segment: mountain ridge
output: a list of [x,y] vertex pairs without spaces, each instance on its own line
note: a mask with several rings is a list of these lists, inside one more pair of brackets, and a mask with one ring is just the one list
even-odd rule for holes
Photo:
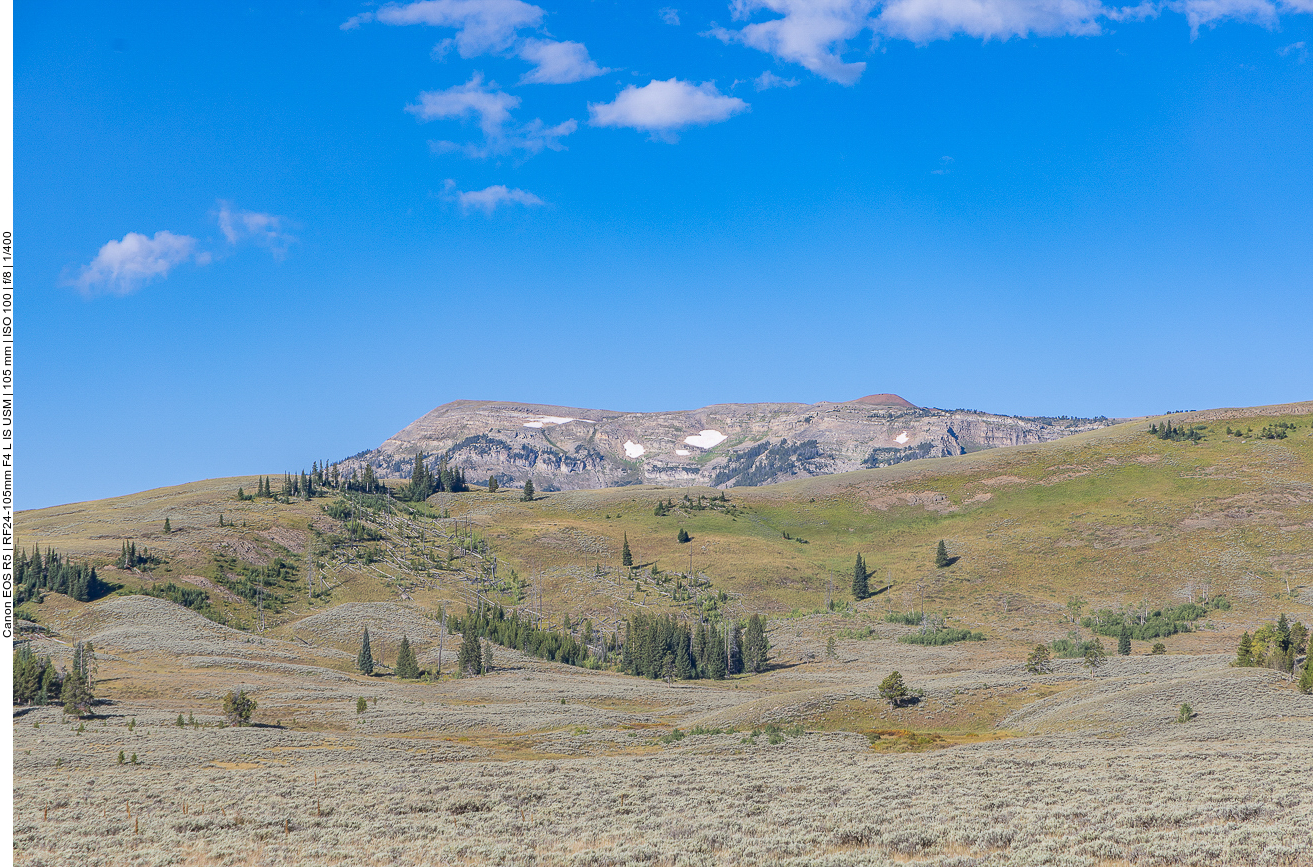
[[408,478],[420,452],[432,466],[443,460],[462,469],[469,480],[496,478],[500,487],[522,487],[529,479],[541,491],[591,489],[646,484],[727,488],[765,484],[890,465],[928,457],[946,457],[995,447],[1045,442],[1113,424],[1108,418],[1026,417],[918,406],[895,394],[882,393],[846,401],[723,403],[686,410],[636,412],[511,401],[458,399],[434,408],[375,447],[338,463],[341,471],[361,473],[367,464],[381,478]]

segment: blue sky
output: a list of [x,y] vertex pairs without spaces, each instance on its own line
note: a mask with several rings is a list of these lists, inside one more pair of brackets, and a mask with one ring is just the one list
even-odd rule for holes
[[29,508],[229,474],[282,472],[369,448],[432,407],[457,398],[485,398],[631,410],[690,408],[716,402],[836,400],[892,391],[920,404],[1022,414],[1126,415],[1309,399],[1313,316],[1313,0],[1188,0],[1120,8],[1089,0],[778,0],[661,5],[460,0],[370,5],[330,3],[20,5],[15,20],[15,196],[23,294],[19,297],[19,506]]

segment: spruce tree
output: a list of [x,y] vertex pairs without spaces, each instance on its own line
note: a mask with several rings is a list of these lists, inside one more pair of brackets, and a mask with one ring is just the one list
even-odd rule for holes
[[473,613],[462,624],[464,630],[463,637],[458,653],[457,667],[459,676],[464,677],[476,676],[482,673],[482,652],[476,630]]
[[691,541],[691,537],[684,528],[681,527],[677,534],[677,541],[682,544]]
[[163,531],[166,535],[172,532],[170,518],[166,516],[164,524]]
[[1313,654],[1310,654],[1307,658],[1298,683],[1298,687],[1301,692],[1306,694],[1313,693]]
[[357,661],[357,667],[360,672],[368,676],[372,676],[374,668],[374,664],[367,626],[363,632],[361,647],[358,654]]
[[633,559],[627,538],[627,533],[623,536],[622,556],[622,565],[626,567],[633,567]]
[[488,674],[494,669],[494,661],[493,642],[485,640],[482,644],[481,659],[481,668],[483,674]]
[[909,692],[899,672],[894,671],[880,683],[878,689],[881,696],[890,703],[892,707],[898,707],[907,697]]
[[949,558],[946,547],[945,541],[939,540],[935,555],[935,566],[938,568],[943,568],[949,565]]
[[1250,667],[1254,665],[1253,648],[1253,641],[1248,631],[1243,633],[1238,646],[1235,665],[1239,667]]
[[852,591],[855,600],[859,601],[869,597],[868,573],[862,555],[859,553],[856,558],[853,574]]
[[535,494],[533,482],[531,479],[526,480],[521,500],[523,502],[529,502],[533,501]]
[[488,493],[496,493],[498,490],[498,482],[495,476],[490,476],[488,482]]
[[736,620],[731,624],[727,624],[726,630],[727,642],[727,674],[732,675],[741,673],[744,669],[744,662],[742,650],[743,644],[743,625]]
[[1118,641],[1118,649],[1117,651],[1119,655],[1130,655],[1131,651],[1131,641],[1129,628],[1123,625],[1119,634]]
[[420,675],[417,659],[407,637],[404,633],[398,651],[395,671],[397,678],[410,679],[417,679]]
[[80,717],[90,712],[93,699],[93,695],[85,677],[79,668],[75,667],[64,677],[60,693],[64,711],[68,715]]
[[759,615],[754,613],[749,617],[744,645],[744,664],[747,671],[755,673],[759,673],[766,670],[768,663],[769,643],[765,633],[765,620]]

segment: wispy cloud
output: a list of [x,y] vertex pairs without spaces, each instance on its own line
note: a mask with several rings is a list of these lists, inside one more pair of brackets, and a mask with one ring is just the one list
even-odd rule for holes
[[521,83],[564,84],[590,79],[609,71],[597,65],[589,56],[585,45],[577,42],[525,39],[516,48],[516,55],[536,66],[521,78]]
[[445,183],[445,195],[458,203],[463,213],[468,213],[472,210],[478,210],[489,216],[501,205],[515,204],[527,207],[538,207],[546,204],[541,198],[527,191],[502,185],[493,185],[477,191],[460,191],[454,180],[448,179]]
[[621,91],[612,103],[589,104],[592,125],[602,127],[625,127],[649,132],[656,138],[668,141],[676,140],[675,131],[690,126],[717,123],[750,109],[750,105],[741,99],[721,94],[711,82],[698,85],[672,78],[665,81],[654,80],[642,87],[630,86]]
[[257,244],[269,248],[277,259],[282,259],[286,254],[288,247],[297,240],[285,230],[286,218],[271,214],[237,209],[232,203],[221,200],[218,204],[217,220],[220,230],[230,245],[235,245],[244,240],[250,240]]
[[[1282,14],[1313,13],[1313,0],[1142,0],[1137,5],[1121,7],[1106,5],[1100,0],[732,0],[730,8],[732,20],[749,22],[732,29],[714,25],[705,35],[759,49],[782,61],[798,64],[819,76],[849,86],[861,78],[866,64],[842,59],[850,43],[867,31],[872,39],[902,39],[922,44],[963,35],[987,41],[1040,36],[1097,35],[1104,32],[1106,24],[1158,17],[1166,11],[1182,14],[1196,36],[1200,28],[1228,21],[1252,22],[1267,27],[1276,27]],[[779,16],[763,20],[750,20],[762,14]]]
[[758,11],[773,12],[783,17],[747,24],[735,30],[714,26],[707,33],[726,42],[737,42],[765,52],[787,62],[796,63],[825,78],[847,85],[855,84],[865,69],[864,62],[844,62],[840,57],[847,43],[870,26],[869,16],[875,5],[875,0],[733,0],[731,11],[734,20],[745,20]]
[[178,235],[168,231],[159,231],[152,237],[131,231],[120,240],[111,240],[102,246],[94,259],[70,282],[87,297],[103,294],[122,296],[130,294],[155,279],[166,277],[172,269],[190,260],[194,260],[199,264],[208,264],[210,257],[207,253],[196,254],[197,239],[186,235]]
[[519,0],[423,0],[407,4],[388,4],[376,11],[353,16],[340,26],[347,31],[373,21],[392,26],[423,25],[453,29],[454,36],[439,43],[434,52],[440,57],[453,46],[463,59],[485,55],[514,56],[535,65],[523,78],[524,83],[560,84],[585,80],[609,71],[592,61],[583,43],[546,39],[520,34],[522,30],[541,30],[546,12],[542,8]]
[[798,80],[793,78],[786,79],[779,76],[768,70],[753,80],[753,83],[757,91],[762,91],[774,88],[792,88],[799,84]]
[[658,16],[667,24],[673,26],[679,26],[681,22],[677,8],[665,7],[658,10]]
[[1277,54],[1284,57],[1293,55],[1298,63],[1302,64],[1307,60],[1309,53],[1303,40],[1277,49]]
[[484,83],[482,75],[476,72],[467,83],[442,90],[422,92],[415,103],[405,109],[422,121],[476,118],[485,141],[482,145],[438,141],[430,143],[436,152],[460,151],[471,157],[482,157],[519,151],[534,155],[544,149],[563,150],[561,139],[577,130],[577,123],[572,119],[548,128],[539,118],[518,126],[510,113],[521,104],[520,98],[500,90],[495,82]]

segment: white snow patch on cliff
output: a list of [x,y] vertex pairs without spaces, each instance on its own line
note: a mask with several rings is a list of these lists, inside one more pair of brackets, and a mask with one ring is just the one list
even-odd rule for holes
[[633,459],[642,456],[646,450],[643,446],[627,440],[623,446],[627,457]]
[[590,420],[565,417],[547,416],[543,416],[536,420],[524,423],[524,427],[541,428],[547,425],[560,425],[575,421],[579,421],[587,423],[594,423]]
[[686,449],[676,449],[675,454],[679,456],[686,456],[690,455],[690,451]]
[[725,441],[728,437],[720,432],[715,430],[702,430],[699,434],[686,437],[683,442],[704,449],[709,449]]
[[898,435],[894,440],[900,444],[905,444],[909,439],[908,433],[904,431]]

